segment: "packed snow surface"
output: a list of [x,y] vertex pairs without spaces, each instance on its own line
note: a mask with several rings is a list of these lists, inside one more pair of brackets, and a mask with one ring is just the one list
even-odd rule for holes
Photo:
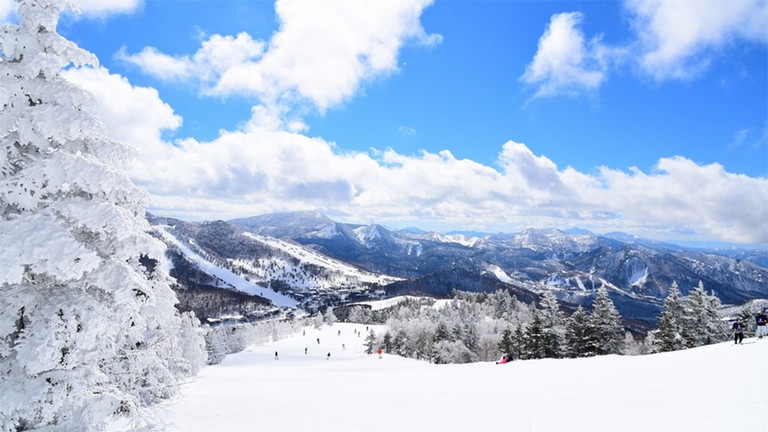
[[487,269],[492,274],[499,280],[506,283],[514,283],[514,280],[502,269],[498,266],[494,265],[489,265]]
[[[419,297],[404,295],[406,296],[398,296],[380,300],[363,301],[352,303],[350,305],[368,305],[372,311],[376,311],[390,308],[408,300],[418,300],[423,298]],[[436,299],[433,306],[436,308],[442,308],[446,304],[452,301],[452,299]]]
[[382,358],[364,353],[365,325],[337,323],[274,342],[249,347],[243,352],[228,357],[219,365],[206,367],[193,381],[182,386],[179,396],[159,408],[167,431],[235,431],[250,430],[295,432],[384,431],[487,431],[500,430],[545,432],[662,431],[716,432],[742,430],[768,430],[768,397],[768,340],[745,339],[743,346],[726,343],[682,351],[637,357],[609,356],[581,359],[553,359],[517,361],[501,366],[491,362],[460,365],[436,365],[386,354]]

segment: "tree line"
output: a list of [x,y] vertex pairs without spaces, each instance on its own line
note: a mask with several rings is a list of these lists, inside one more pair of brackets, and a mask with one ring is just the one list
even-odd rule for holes
[[727,330],[718,312],[720,303],[716,296],[706,293],[702,283],[687,296],[683,296],[673,282],[658,321],[658,327],[645,337],[633,335],[624,328],[620,315],[604,287],[599,288],[589,310],[580,306],[569,316],[565,316],[553,292],[545,292],[537,305],[520,302],[506,291],[500,290],[493,293],[478,293],[456,292],[453,300],[441,302],[425,298],[409,298],[388,309],[373,311],[363,307],[354,307],[346,321],[375,324],[386,324],[387,330],[380,334],[370,334],[366,340],[368,350],[372,352],[380,348],[385,352],[435,363],[465,363],[498,359],[502,354],[509,354],[515,359],[572,358],[612,354],[635,355],[689,348],[724,341],[727,336]]

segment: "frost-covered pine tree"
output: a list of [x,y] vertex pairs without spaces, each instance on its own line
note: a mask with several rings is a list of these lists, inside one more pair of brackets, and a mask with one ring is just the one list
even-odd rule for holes
[[687,335],[686,342],[688,347],[696,347],[706,345],[723,341],[725,334],[723,330],[723,325],[718,310],[721,304],[718,298],[714,295],[707,294],[704,289],[703,283],[701,280],[697,287],[689,293],[686,299],[687,310],[686,319]]
[[545,356],[551,358],[562,358],[565,333],[564,316],[560,309],[556,296],[550,291],[546,291],[542,297],[540,304],[542,308],[541,312],[543,328],[543,340],[545,352]]
[[541,314],[538,310],[534,310],[533,319],[527,325],[525,329],[524,340],[524,349],[525,353],[524,357],[527,359],[536,359],[545,358],[547,353],[546,349],[543,323]]
[[324,323],[330,326],[333,326],[337,321],[338,323],[338,319],[334,313],[333,309],[330,305],[326,310],[324,316],[323,314],[323,319]]
[[624,329],[620,315],[612,302],[608,296],[607,289],[603,286],[598,289],[592,307],[592,312],[589,319],[593,332],[595,347],[595,354],[599,355],[612,354],[622,354],[624,346]]
[[677,283],[673,281],[668,294],[665,300],[658,322],[658,328],[654,336],[654,343],[658,351],[665,352],[679,350],[685,348],[687,344],[685,335],[686,331],[686,323],[685,308],[683,302]]
[[[117,414],[139,420],[144,406],[171,395],[178,379],[198,367],[185,358],[184,347],[201,350],[199,335],[184,328],[195,321],[181,318],[174,308],[176,297],[170,288],[163,244],[150,236],[145,217],[147,196],[118,168],[134,155],[131,149],[108,138],[103,123],[82,109],[94,100],[86,91],[64,80],[59,73],[63,67],[96,64],[96,58],[55,32],[60,13],[72,4],[64,0],[20,0],[18,25],[0,26],[0,270],[0,430],[52,429],[69,431],[98,429]],[[182,331],[194,341],[179,341]]]
[[372,354],[375,350],[377,343],[377,338],[374,331],[370,330],[364,342],[364,346],[366,347],[366,351],[364,351],[368,354]]
[[579,305],[567,321],[565,338],[566,342],[566,355],[573,358],[582,357],[587,357],[596,355],[595,345],[596,345],[594,329],[588,313]]

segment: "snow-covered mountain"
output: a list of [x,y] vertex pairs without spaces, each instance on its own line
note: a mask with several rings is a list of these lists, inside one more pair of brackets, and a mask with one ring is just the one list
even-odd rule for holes
[[446,296],[453,290],[478,291],[505,289],[533,302],[545,291],[553,291],[567,308],[590,304],[597,287],[606,286],[615,304],[630,326],[642,329],[655,322],[672,281],[677,282],[683,295],[703,281],[706,290],[715,292],[724,303],[737,304],[756,298],[768,298],[768,269],[753,263],[762,261],[768,250],[755,250],[741,255],[751,260],[640,239],[634,236],[616,234],[601,236],[581,230],[529,229],[519,233],[473,234],[448,234],[410,230],[390,230],[382,226],[338,223],[318,212],[296,212],[265,215],[237,220],[199,223],[164,222],[179,239],[194,245],[198,253],[209,257],[216,264],[244,275],[261,287],[271,287],[308,305],[328,304],[346,299],[411,294]]
[[[362,294],[367,298],[398,278],[367,271],[354,265],[323,254],[294,242],[245,231],[232,224],[220,221],[196,223],[167,218],[150,217],[154,232],[168,245],[175,262],[175,270],[181,268],[180,261],[213,277],[208,286],[236,290],[267,299],[277,306],[286,307],[297,307],[311,311],[324,304],[335,303],[356,298]],[[188,275],[171,271],[174,276],[184,282]]]
[[[375,272],[399,276],[407,280],[397,284],[400,294],[411,279],[431,274],[450,273],[459,266],[478,276],[493,277],[504,283],[536,292],[553,289],[561,299],[577,304],[588,304],[595,290],[602,285],[607,286],[622,314],[632,319],[654,321],[671,284],[675,280],[684,294],[703,281],[707,291],[713,291],[726,303],[739,303],[753,298],[768,297],[768,270],[756,264],[765,260],[768,250],[758,249],[741,255],[750,256],[749,260],[642,239],[635,236],[617,233],[601,236],[583,230],[529,229],[519,233],[452,235],[414,230],[389,230],[379,225],[361,225],[337,223],[317,212],[299,212],[263,216],[230,222],[257,233],[269,232]],[[411,293],[430,294],[446,291],[444,286],[434,286],[434,292],[421,292],[425,284],[419,283],[419,289]]]

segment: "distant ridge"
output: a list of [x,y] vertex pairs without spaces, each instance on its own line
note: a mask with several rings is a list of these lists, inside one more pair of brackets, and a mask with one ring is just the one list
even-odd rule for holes
[[[391,230],[379,224],[353,224],[336,222],[316,210],[268,214],[220,222],[245,233],[275,239],[305,248],[306,252],[292,253],[291,277],[276,282],[282,290],[313,304],[338,301],[351,295],[377,297],[402,293],[418,293],[435,297],[446,297],[452,289],[485,291],[499,287],[526,298],[533,299],[550,290],[564,303],[589,307],[596,289],[604,285],[626,322],[653,324],[658,317],[664,300],[672,283],[677,283],[683,295],[702,282],[708,292],[714,292],[725,304],[740,304],[752,299],[768,298],[768,269],[761,264],[768,262],[768,251],[759,249],[716,251],[704,251],[645,239],[625,233],[598,235],[582,229],[527,229],[517,233],[431,232],[417,229]],[[319,254],[367,272],[401,279],[390,286],[356,285],[351,281],[345,286],[324,285],[323,292],[295,281],[311,279],[324,271],[302,263],[303,257]],[[247,247],[255,252],[243,254],[237,247],[209,252],[220,255],[225,265],[246,269],[241,262],[256,264],[266,243]],[[203,249],[207,243],[199,238],[206,223],[185,223],[188,237]],[[235,234],[226,244],[242,242],[243,234]]]

